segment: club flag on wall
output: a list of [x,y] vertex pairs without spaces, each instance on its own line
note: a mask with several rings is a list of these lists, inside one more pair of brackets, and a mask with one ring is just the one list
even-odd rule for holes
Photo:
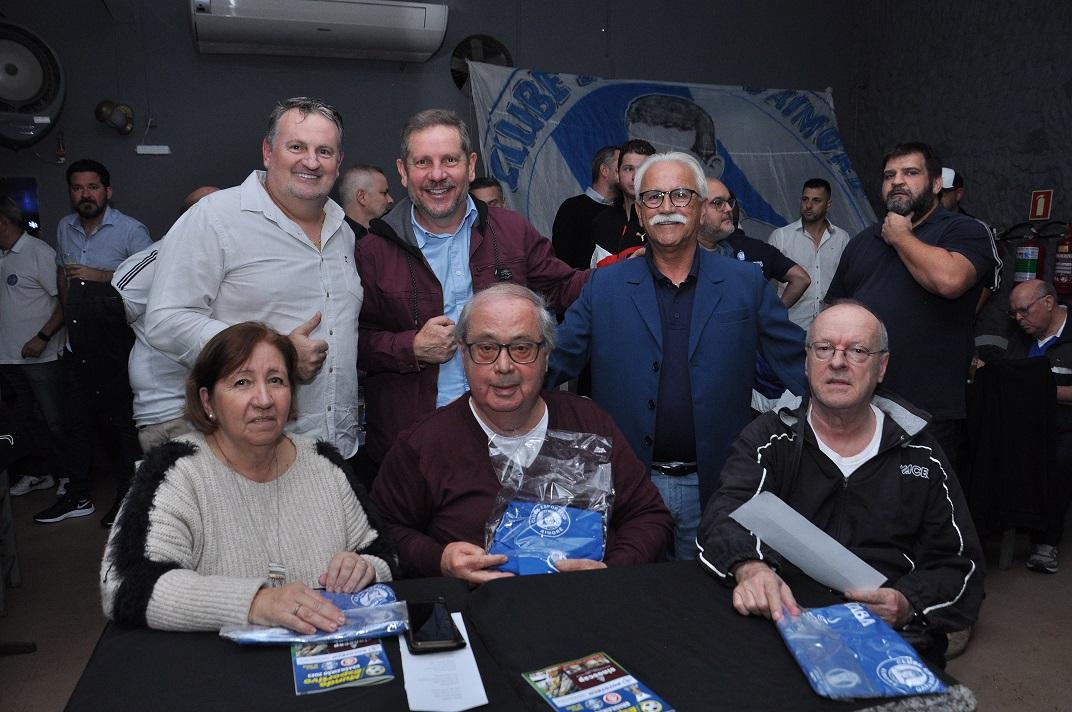
[[503,182],[509,206],[526,216],[541,233],[548,236],[560,202],[585,190],[591,184],[591,160],[604,145],[620,145],[630,138],[648,139],[658,151],[686,151],[697,157],[708,175],[720,178],[736,194],[742,210],[742,228],[752,237],[765,240],[770,231],[799,219],[799,200],[805,179],[825,178],[834,190],[829,220],[853,235],[876,219],[844,147],[838,128],[830,92],[625,80],[608,80],[590,76],[545,72],[469,62],[480,153],[487,173]]

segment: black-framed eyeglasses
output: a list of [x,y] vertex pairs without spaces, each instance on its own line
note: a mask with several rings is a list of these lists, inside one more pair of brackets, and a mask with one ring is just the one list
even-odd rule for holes
[[1043,295],[1038,297],[1037,297],[1025,306],[1021,307],[1013,307],[1009,309],[1007,313],[1010,319],[1016,319],[1017,316],[1026,317],[1035,303],[1049,295]]
[[725,199],[719,197],[711,200],[710,203],[717,211],[721,211],[727,208],[732,209],[736,207],[737,202],[736,198],[732,197]]
[[544,343],[545,342],[520,341],[507,344],[483,341],[470,343],[464,342],[470,357],[475,364],[486,365],[496,362],[503,349],[506,349],[511,360],[516,364],[523,365],[535,362]]
[[888,349],[876,350],[871,350],[861,345],[853,345],[842,348],[838,348],[827,342],[815,342],[807,345],[813,356],[820,361],[827,361],[833,358],[835,352],[841,352],[849,362],[859,365],[866,363],[869,357],[885,353]]
[[700,195],[697,191],[683,187],[678,187],[669,191],[653,190],[646,191],[639,194],[640,202],[650,209],[657,209],[662,205],[666,196],[669,196],[671,205],[675,207],[687,207],[692,201],[694,196]]

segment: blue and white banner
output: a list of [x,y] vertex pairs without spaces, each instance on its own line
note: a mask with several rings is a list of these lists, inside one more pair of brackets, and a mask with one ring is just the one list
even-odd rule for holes
[[742,209],[743,229],[754,238],[765,239],[771,230],[799,219],[799,201],[804,180],[822,177],[834,187],[830,221],[853,234],[876,220],[845,150],[837,126],[831,94],[826,92],[604,79],[584,75],[556,74],[470,62],[469,66],[479,145],[487,172],[504,183],[509,207],[527,216],[541,233],[549,236],[556,211],[564,199],[582,192],[590,185],[592,156],[604,145],[620,145],[630,138],[645,138],[659,151],[681,150],[697,155],[709,175],[719,177],[736,194]]

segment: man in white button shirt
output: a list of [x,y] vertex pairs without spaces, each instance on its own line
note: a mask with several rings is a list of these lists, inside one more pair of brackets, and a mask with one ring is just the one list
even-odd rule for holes
[[789,318],[806,331],[822,307],[822,300],[835,273],[842,254],[851,237],[846,231],[830,223],[827,215],[832,203],[831,185],[822,178],[811,178],[804,183],[800,204],[801,219],[791,224],[773,231],[769,237],[768,242],[807,271],[812,283],[797,302],[789,308]]
[[355,238],[339,205],[329,198],[342,160],[342,118],[334,107],[315,99],[300,97],[281,102],[272,113],[261,150],[266,171],[254,171],[241,185],[204,197],[175,223],[162,244],[145,317],[148,342],[189,367],[210,338],[230,325],[247,320],[259,320],[290,337],[299,354],[299,375],[303,383],[297,392],[296,417],[287,430],[314,437],[336,446],[344,457],[352,457],[357,451],[357,320],[363,293],[353,259]]

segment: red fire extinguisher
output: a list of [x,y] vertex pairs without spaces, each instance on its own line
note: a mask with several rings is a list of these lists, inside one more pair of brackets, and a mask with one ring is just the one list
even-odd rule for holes
[[1017,246],[1015,252],[1014,282],[1019,283],[1038,278],[1042,278],[1045,272],[1045,246],[1038,236],[1037,232],[1032,227],[1030,237]]
[[1054,285],[1055,289],[1059,295],[1064,296],[1072,295],[1072,222],[1066,228],[1063,238],[1055,244]]

